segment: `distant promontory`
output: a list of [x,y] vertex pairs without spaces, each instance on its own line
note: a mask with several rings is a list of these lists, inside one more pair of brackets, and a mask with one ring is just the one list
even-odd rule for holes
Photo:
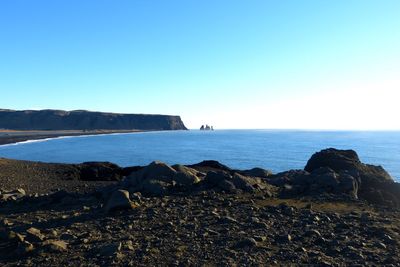
[[47,130],[51,131],[60,130],[83,130],[81,131],[103,130],[187,130],[187,129],[179,116],[163,115],[133,114],[108,113],[102,112],[94,112],[83,110],[66,111],[60,110],[16,110],[0,109],[0,129],[23,130]]

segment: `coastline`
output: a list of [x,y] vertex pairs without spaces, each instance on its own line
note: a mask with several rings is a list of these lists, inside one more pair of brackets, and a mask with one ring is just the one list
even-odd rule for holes
[[[0,158],[0,266],[48,266],[71,265],[125,266],[132,265],[144,266],[175,265],[178,260],[183,266],[200,265],[211,266],[252,265],[320,265],[333,266],[364,265],[395,266],[399,262],[400,226],[400,184],[394,182],[383,168],[362,163],[354,150],[337,150],[332,148],[323,150],[312,155],[303,170],[291,170],[275,174],[265,169],[236,170],[211,160],[189,165],[170,165],[160,162],[154,162],[146,166],[121,167],[109,162],[89,162],[77,164],[47,163]],[[348,173],[356,173],[360,176],[356,179]]]
[[6,130],[2,130],[0,133],[0,146],[3,145],[12,144],[29,141],[49,139],[63,137],[86,136],[101,135],[123,133],[130,133],[145,132],[142,130],[95,130],[91,131],[75,130],[65,130],[61,131],[57,130],[56,131],[52,130],[46,131],[22,131]]

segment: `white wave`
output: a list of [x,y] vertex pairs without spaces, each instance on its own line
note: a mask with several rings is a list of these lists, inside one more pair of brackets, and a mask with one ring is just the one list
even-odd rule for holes
[[14,143],[0,145],[0,147],[12,146],[29,144],[32,143],[46,142],[48,141],[61,139],[74,138],[80,138],[91,137],[100,136],[119,135],[126,135],[140,133],[144,133],[142,132],[129,132],[125,133],[114,133],[94,134],[84,135],[60,136],[48,138],[38,139],[27,140]]

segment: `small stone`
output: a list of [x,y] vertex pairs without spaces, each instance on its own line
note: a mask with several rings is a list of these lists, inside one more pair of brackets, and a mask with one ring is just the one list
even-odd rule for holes
[[288,242],[292,241],[292,236],[289,234],[285,235],[283,235],[278,237],[277,241],[280,242]]
[[251,219],[250,219],[252,223],[259,223],[260,221],[260,219],[256,217],[251,217]]
[[254,240],[256,240],[258,242],[264,242],[268,239],[267,238],[266,236],[254,236]]
[[244,248],[249,248],[256,247],[258,245],[257,241],[253,238],[247,238],[245,239],[244,239],[236,243],[235,248],[239,249]]
[[385,249],[388,247],[384,244],[385,243],[379,242],[376,244],[378,248]]
[[54,240],[45,240],[47,241],[43,242],[43,247],[47,249],[52,252],[63,252],[67,251],[68,247],[68,243],[64,242],[66,241]]
[[117,242],[119,243],[114,243],[106,245],[100,248],[99,253],[100,255],[108,257],[115,255],[121,250],[122,246],[121,242]]
[[220,218],[220,222],[223,223],[237,223],[237,220],[229,216],[224,216]]
[[320,232],[317,230],[311,229],[313,230],[310,230],[306,232],[306,236],[313,236],[320,237],[322,236]]
[[10,232],[4,231],[0,233],[0,239],[6,240],[9,241],[15,241],[19,243],[19,242],[23,242],[25,238],[24,237],[24,236],[20,234],[13,231],[8,231]]
[[17,249],[15,251],[16,254],[21,256],[31,252],[35,249],[34,248],[33,244],[30,243],[26,241],[22,241],[24,242],[19,243]]
[[142,194],[140,192],[136,192],[132,194],[131,197],[132,200],[140,203],[142,200]]
[[287,239],[289,242],[292,241],[292,236],[288,234],[287,237]]
[[3,219],[1,223],[2,226],[8,227],[13,225],[13,223],[7,219]]
[[77,238],[76,236],[69,233],[64,233],[60,235],[60,239],[63,240],[73,240]]
[[125,246],[127,250],[133,251],[135,250],[133,244],[134,243],[130,240],[129,240],[125,242],[124,246]]
[[45,238],[45,237],[41,232],[39,229],[32,227],[26,230],[27,235],[26,236],[26,240],[30,241],[31,242],[42,242]]

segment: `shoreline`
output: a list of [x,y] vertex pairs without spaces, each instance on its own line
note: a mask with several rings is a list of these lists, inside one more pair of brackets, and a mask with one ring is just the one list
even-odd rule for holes
[[20,143],[30,141],[42,140],[58,138],[65,137],[90,136],[100,135],[117,134],[126,133],[130,133],[147,132],[143,130],[99,130],[87,131],[77,130],[51,131],[53,130],[47,131],[22,131],[2,130],[0,133],[0,146]]
[[[89,162],[78,164],[43,163],[0,158],[0,265],[47,266],[71,265],[122,266],[136,265],[140,266],[179,265],[185,266],[278,265],[290,266],[295,264],[337,266],[360,265],[398,266],[400,251],[400,184],[394,182],[385,170],[377,166],[362,163],[354,150],[337,150],[332,148],[323,150],[312,155],[303,170],[291,170],[275,174],[265,169],[235,170],[213,160],[190,165],[170,165],[160,162],[154,162],[146,166],[134,166],[123,168],[108,162]],[[358,173],[358,179],[348,173]]]

